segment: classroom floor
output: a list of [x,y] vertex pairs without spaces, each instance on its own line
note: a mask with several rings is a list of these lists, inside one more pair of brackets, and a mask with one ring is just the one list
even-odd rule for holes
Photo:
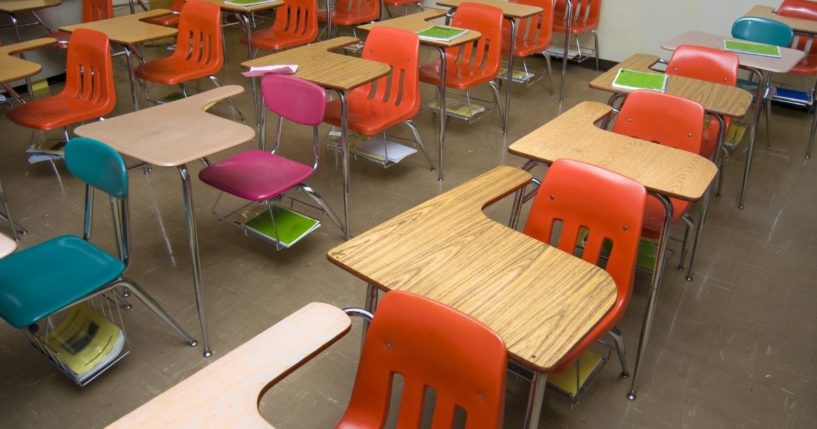
[[[817,286],[817,221],[817,158],[804,163],[803,152],[811,117],[799,111],[773,109],[772,151],[759,142],[744,211],[736,208],[746,145],[733,152],[727,163],[722,198],[714,200],[691,283],[677,269],[677,250],[667,269],[658,302],[652,340],[642,370],[637,401],[624,398],[630,383],[617,378],[617,362],[613,359],[576,406],[556,394],[547,394],[540,428],[629,427],[810,427],[817,418]],[[326,252],[344,239],[327,218],[323,227],[289,250],[280,251],[214,219],[209,210],[218,193],[194,178],[193,183],[211,341],[216,356],[205,360],[199,348],[189,348],[138,302],[124,316],[132,353],[86,388],[78,388],[50,367],[20,332],[0,323],[0,411],[3,427],[72,428],[103,427],[226,353],[307,303],[321,300],[341,307],[362,305],[365,283],[326,261]],[[351,162],[351,230],[354,235],[497,165],[522,166],[523,160],[507,153],[507,145],[559,114],[558,95],[549,95],[546,80],[529,87],[514,86],[509,134],[504,138],[495,113],[471,125],[451,120],[447,136],[445,181],[439,184],[419,154],[388,170],[361,160]],[[178,174],[173,169],[154,168],[149,176],[138,170],[130,173],[133,262],[127,274],[151,292],[182,325],[199,337]],[[19,244],[24,248],[56,235],[81,232],[84,187],[61,166],[62,188],[47,164],[28,165],[24,151],[32,133],[12,123],[0,115],[0,168],[14,218],[30,231]],[[261,412],[277,428],[331,428],[345,409],[354,377],[360,341],[360,326],[356,322],[351,333],[273,388],[261,400]],[[341,173],[337,154],[324,148],[318,174],[308,182],[341,212]],[[238,44],[238,28],[227,29],[229,58],[220,76],[223,83],[243,84],[248,90],[235,98],[247,116],[253,118],[248,81],[239,75],[238,63],[246,58],[245,46]],[[572,64],[568,66],[565,110],[584,100],[606,101],[608,95],[586,87],[597,72]],[[638,277],[634,297],[622,325],[632,367],[646,298],[648,275]],[[521,427],[529,383],[509,374],[505,427]],[[280,153],[299,159],[309,159],[309,131],[288,126]],[[434,123],[429,112],[421,112],[416,119],[433,160],[438,152]],[[108,212],[100,199],[94,240],[112,250]],[[130,111],[128,84],[122,66],[115,66],[119,99],[116,114]],[[501,201],[486,211],[499,221],[506,219],[510,201]],[[560,62],[554,62],[553,82],[558,90]],[[255,146],[254,140],[212,160]],[[227,102],[213,111],[232,118]],[[424,87],[424,101],[433,99],[434,89]],[[545,61],[539,57],[530,63],[540,70]],[[161,49],[151,48],[147,56],[165,55]],[[190,164],[194,176],[202,165]]]

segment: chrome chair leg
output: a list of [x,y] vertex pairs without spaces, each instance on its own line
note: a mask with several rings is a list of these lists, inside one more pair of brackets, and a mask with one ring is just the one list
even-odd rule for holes
[[336,214],[321,196],[312,188],[305,184],[300,184],[299,187],[314,200],[329,217],[332,221],[341,231],[345,233],[345,229],[342,223],[339,218]]
[[552,75],[551,58],[549,54],[545,51],[543,54],[546,60],[547,75],[548,81],[549,90],[549,94],[552,95],[554,94],[554,90],[552,80]]
[[617,353],[620,363],[622,370],[620,374],[620,378],[629,378],[630,374],[627,368],[626,361],[626,357],[624,340],[620,330],[616,326],[609,332],[614,341]]
[[[228,100],[234,113],[238,116],[242,123],[246,123],[246,119],[242,112],[238,108],[234,101],[232,97],[228,97]],[[209,76],[209,79],[213,82],[216,87],[220,87],[221,85],[218,79],[214,76]]]
[[501,106],[499,102],[500,97],[499,96],[499,90],[496,81],[490,81],[489,86],[491,87],[494,100],[500,119],[502,124],[505,124],[505,118]]
[[766,100],[764,108],[765,108],[765,116],[766,128],[765,132],[766,136],[767,149],[771,149],[771,139],[770,135],[771,121],[771,98]]
[[191,347],[195,347],[198,343],[195,339],[188,334],[149,294],[136,283],[131,280],[123,278],[118,285],[128,287],[133,294],[162,320],[182,336]]
[[595,68],[597,72],[599,71],[600,67],[599,44],[598,35],[595,31],[591,31],[592,36],[593,34],[594,40],[594,44],[595,64]]
[[683,237],[682,246],[679,263],[678,270],[683,272],[685,268],[684,265],[688,251],[688,242],[690,231],[693,226],[693,219],[687,213],[681,218],[685,225],[685,229]]
[[403,122],[411,129],[414,136],[415,140],[420,148],[420,149],[427,161],[429,165],[430,170],[433,171],[436,169],[430,157],[426,151],[421,137],[415,123],[411,120],[407,120]]

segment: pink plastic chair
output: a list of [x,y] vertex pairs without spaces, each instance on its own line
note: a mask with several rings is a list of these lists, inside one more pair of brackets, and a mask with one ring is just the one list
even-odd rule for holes
[[[302,181],[313,175],[317,167],[319,150],[318,126],[322,122],[325,110],[326,96],[322,88],[312,83],[290,75],[269,74],[262,77],[261,88],[263,99],[268,109],[279,115],[274,146],[271,152],[260,150],[251,150],[243,152],[201,170],[199,177],[202,181],[218,189],[243,199],[258,203],[265,203],[280,197],[296,187],[309,195],[340,229],[344,228],[335,213],[319,195]],[[281,138],[284,119],[300,124],[313,127],[313,157],[312,164],[308,165],[276,154]]]

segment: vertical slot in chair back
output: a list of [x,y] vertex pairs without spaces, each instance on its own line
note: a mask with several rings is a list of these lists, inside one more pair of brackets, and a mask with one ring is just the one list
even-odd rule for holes
[[314,40],[318,35],[317,0],[286,0],[284,5],[276,10],[276,16],[273,25],[274,29],[291,35],[300,39]]
[[99,20],[108,19],[114,17],[112,0],[84,0],[83,5],[83,11],[82,22],[91,22]]
[[501,9],[484,4],[463,2],[457,9],[452,21],[452,26],[466,28],[480,32],[482,36],[477,40],[464,46],[461,50],[457,48],[447,49],[446,56],[449,63],[455,63],[460,65],[452,70],[458,73],[462,73],[495,76],[499,70],[502,45],[502,32],[503,14]]
[[128,195],[128,187],[127,166],[119,153],[111,147],[100,142],[89,138],[78,137],[71,140],[65,149],[65,158],[66,166],[73,175],[89,185],[104,192],[118,199],[125,199]]
[[276,74],[268,74],[262,77],[261,84],[262,94],[266,105],[269,110],[289,120],[302,125],[317,126],[322,122],[326,104],[326,95],[324,90],[319,86],[311,82],[293,76]]
[[[598,26],[600,19],[601,0],[573,0],[573,7],[571,19],[572,29],[583,32],[594,29]],[[557,25],[563,28],[564,24],[564,16],[566,8],[566,0],[557,0],[555,7],[556,14],[559,18]]]
[[431,427],[452,427],[457,409],[464,410],[467,428],[498,428],[502,425],[507,357],[505,345],[501,338],[486,326],[466,315],[430,299],[398,291],[393,291],[386,294],[379,305],[367,334],[349,406],[337,428],[385,427],[395,375],[403,376],[403,385],[397,427],[420,427],[427,390],[433,389],[436,394]]

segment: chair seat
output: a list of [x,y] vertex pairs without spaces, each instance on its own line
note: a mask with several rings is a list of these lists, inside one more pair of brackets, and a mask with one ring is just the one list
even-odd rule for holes
[[44,242],[10,255],[0,261],[0,315],[12,326],[22,329],[103,287],[121,276],[125,267],[123,262],[77,236],[65,235]]
[[114,104],[109,102],[99,105],[80,100],[66,94],[61,93],[56,95],[35,100],[16,106],[6,114],[8,118],[19,125],[40,130],[49,130],[107,115],[113,110]]
[[217,74],[220,68],[221,64],[216,64],[216,67],[207,67],[197,68],[191,67],[190,63],[174,56],[170,56],[161,59],[150,61],[139,66],[135,70],[136,76],[143,80],[170,85],[182,83],[206,77]]
[[[419,109],[419,104],[412,105],[404,103],[399,106],[377,102],[371,102],[368,98],[368,87],[351,92],[347,100],[348,122],[349,129],[368,136],[372,136],[383,132],[390,128],[414,117]],[[340,127],[341,107],[339,99],[327,103],[323,122]]]
[[809,54],[789,71],[789,73],[797,75],[801,75],[810,76],[817,75],[817,53],[815,54]]
[[[461,64],[448,61],[446,71],[446,87],[462,90],[470,88],[474,86],[492,81],[497,75],[498,71],[498,67],[494,70],[489,70],[473,67],[467,64]],[[437,86],[440,81],[440,60],[427,65],[420,66],[420,81]]]
[[178,13],[170,13],[166,14],[144,19],[142,21],[152,24],[171,27],[177,27],[179,22],[180,16]]
[[[349,11],[339,10],[333,10],[331,16],[331,20],[334,25],[345,26],[361,25],[372,22],[378,19],[379,10],[375,10],[370,12]],[[318,18],[319,22],[326,23],[326,14],[324,12],[318,14]]]
[[62,48],[67,48],[69,41],[70,43],[71,34],[70,32],[62,31],[58,30],[49,34],[43,37],[48,37],[53,38],[57,40],[57,47]]
[[394,6],[396,7],[399,6],[418,5],[423,2],[421,1],[423,0],[384,0],[384,4],[390,6]]
[[260,150],[249,150],[205,168],[199,174],[200,180],[216,188],[241,198],[257,202],[268,200],[281,194],[295,187],[313,174],[313,169],[309,166],[290,159]]
[[[313,34],[306,33],[302,35],[295,35],[289,32],[272,28],[257,31],[252,33],[252,47],[271,50],[281,50],[310,43],[314,39]],[[241,44],[247,44],[247,37],[245,35],[240,38]]]
[[[663,223],[665,215],[665,211],[662,203],[655,196],[648,196],[645,203],[645,212],[642,227],[644,233],[643,235],[650,238],[656,238],[663,228]],[[689,209],[690,202],[673,198],[669,198],[673,208],[673,217],[672,224],[677,223]]]

